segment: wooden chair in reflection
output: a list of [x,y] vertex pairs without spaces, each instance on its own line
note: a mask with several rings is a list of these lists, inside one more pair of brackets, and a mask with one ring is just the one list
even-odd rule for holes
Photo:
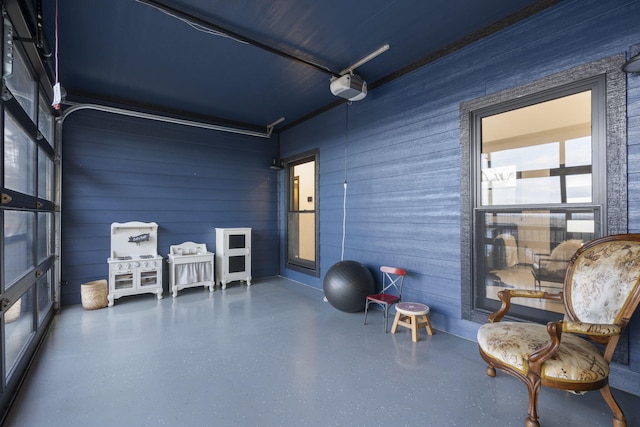
[[[498,292],[503,306],[489,317],[489,322],[479,328],[478,337],[480,355],[488,363],[487,374],[492,377],[496,374],[496,367],[520,379],[528,388],[529,400],[528,417],[525,423],[526,427],[538,427],[537,399],[541,386],[579,392],[599,390],[613,413],[613,426],[618,427],[627,426],[625,416],[612,395],[608,382],[610,362],[621,334],[640,302],[640,233],[605,237],[594,240],[581,247],[571,259],[567,268],[562,292],[554,294],[536,290],[523,290],[509,289]],[[563,320],[550,322],[546,325],[501,320],[508,312],[512,298],[540,298],[564,302],[566,315]],[[602,344],[602,351],[590,341]]]

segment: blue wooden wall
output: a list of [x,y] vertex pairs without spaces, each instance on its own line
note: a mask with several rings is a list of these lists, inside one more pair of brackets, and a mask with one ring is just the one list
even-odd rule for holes
[[[251,137],[121,116],[109,113],[83,110],[72,114],[65,120],[63,128],[62,257],[62,280],[68,283],[61,288],[61,304],[76,304],[80,302],[80,283],[108,277],[108,260],[110,247],[110,226],[112,222],[141,221],[158,223],[158,253],[166,258],[170,245],[191,241],[206,243],[211,252],[215,250],[215,227],[252,227],[252,271],[254,278],[278,275],[277,174],[268,167],[276,153],[275,140]],[[163,277],[165,297],[170,296],[166,263]]]
[[[546,76],[611,55],[630,52],[640,41],[640,2],[628,0],[582,0],[562,2],[538,15],[425,66],[372,92],[362,101],[340,106],[282,133],[281,140],[283,158],[319,148],[320,278],[281,268],[283,275],[321,289],[324,274],[341,256],[344,166],[348,183],[346,210],[347,220],[344,258],[356,260],[375,270],[381,263],[406,267],[409,273],[405,282],[407,299],[425,302],[432,307],[432,319],[436,327],[473,340],[479,324],[461,319],[461,292],[460,205],[469,201],[460,200],[460,103],[528,83]],[[628,77],[629,213],[629,231],[640,233],[640,74]],[[640,394],[640,314],[630,326],[630,366],[615,366],[612,376],[612,385]],[[279,187],[280,196],[284,195],[284,187]]]

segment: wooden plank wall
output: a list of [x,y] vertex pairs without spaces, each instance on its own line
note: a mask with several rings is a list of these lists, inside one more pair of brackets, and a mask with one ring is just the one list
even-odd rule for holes
[[[251,137],[121,116],[109,113],[83,110],[66,118],[63,129],[62,258],[62,280],[68,283],[61,288],[61,304],[75,304],[80,302],[80,283],[108,277],[107,260],[110,248],[110,226],[112,222],[141,221],[158,223],[158,253],[166,258],[170,245],[190,241],[206,243],[210,251],[215,252],[215,227],[252,227],[252,272],[254,277],[264,277],[278,274],[278,258],[276,196],[277,174],[268,168],[276,150],[274,140]],[[163,278],[166,298],[168,286],[168,272],[165,262]]]
[[[281,137],[283,158],[314,149],[320,149],[320,279],[282,268],[283,275],[321,289],[324,274],[340,257],[343,206],[342,202],[345,162],[347,181],[347,224],[345,258],[361,262],[374,271],[382,264],[396,265],[408,269],[405,298],[430,304],[434,327],[474,340],[479,324],[461,319],[461,274],[461,234],[460,206],[469,200],[461,200],[460,135],[460,104],[471,99],[526,84],[546,76],[615,54],[628,53],[631,46],[640,43],[636,26],[640,19],[640,2],[628,0],[564,1],[538,15],[462,49],[371,92],[364,100],[340,106],[284,132]],[[640,76],[628,76],[629,206],[629,231],[640,231]],[[637,314],[630,332],[631,365],[620,367],[612,381],[618,386],[640,395],[640,327]],[[366,80],[366,66],[362,66],[362,75]]]
[[[640,74],[628,75],[627,82],[627,127],[628,149],[628,219],[629,233],[640,233]],[[634,372],[640,372],[640,310],[639,308],[629,324],[630,338],[629,347],[630,353],[630,369]],[[630,55],[640,54],[640,44],[631,47]],[[632,377],[628,381],[640,382],[637,377]],[[625,375],[626,371],[622,370],[621,375]],[[639,37],[634,43],[640,43]],[[640,389],[639,385],[635,389]],[[635,394],[640,394],[639,390]]]

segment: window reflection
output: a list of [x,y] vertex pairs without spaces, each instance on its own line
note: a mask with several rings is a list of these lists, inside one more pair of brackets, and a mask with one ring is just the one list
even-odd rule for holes
[[39,278],[37,282],[37,294],[38,322],[39,326],[42,323],[53,304],[53,292],[52,279],[51,281],[52,274],[51,270],[44,275]]
[[565,143],[565,167],[587,165],[591,165],[592,160],[591,151],[591,136],[586,136],[584,137],[567,140]]
[[28,67],[23,58],[23,54],[21,49],[14,49],[13,58],[13,68],[12,72],[5,81],[7,86],[15,98],[32,120],[35,119],[35,104],[36,82],[32,77]]
[[29,290],[9,308],[4,312],[4,338],[5,360],[5,367],[6,377],[9,378],[13,372],[14,365],[18,360],[20,354],[29,341],[34,332],[33,315],[33,288],[29,288]]
[[582,174],[580,175],[567,176],[566,179],[567,194],[566,198],[567,203],[589,203],[592,201],[591,194],[591,190],[592,174]]
[[34,165],[33,164],[35,145],[33,142],[10,114],[5,113],[4,144],[4,171],[5,187],[30,195],[35,195]]
[[51,246],[51,241],[52,237],[51,233],[52,227],[52,214],[48,212],[42,212],[37,214],[38,222],[37,249],[38,262],[41,262],[48,257],[52,253]]
[[38,197],[42,199],[52,201],[53,199],[53,170],[54,166],[53,162],[42,149],[38,149]]
[[45,98],[41,95],[38,107],[38,128],[41,133],[45,138],[50,145],[53,146],[54,136],[54,116],[50,113],[50,109],[49,104]]
[[[478,245],[479,251],[476,283],[485,283],[484,289],[477,296],[498,302],[497,294],[500,290],[516,288],[556,292],[562,289],[565,272],[571,257],[583,244],[595,238],[596,219],[599,215],[598,209],[584,209],[571,210],[511,210],[496,212],[477,212],[477,229],[482,231],[482,238]],[[563,313],[563,303],[528,299],[516,299],[512,304],[535,308],[539,308],[558,313]]]
[[9,288],[16,280],[23,275],[34,266],[33,248],[34,240],[34,218],[35,214],[31,212],[13,211],[6,211],[4,214],[4,256],[5,280],[5,289]]
[[591,172],[591,91],[580,93],[540,103],[530,106],[482,118],[482,149],[480,161],[481,183],[480,201],[482,206],[574,203],[589,203],[592,199]]

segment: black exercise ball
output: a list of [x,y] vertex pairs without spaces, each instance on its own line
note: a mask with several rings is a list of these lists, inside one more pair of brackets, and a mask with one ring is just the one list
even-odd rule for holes
[[373,276],[367,267],[355,261],[340,261],[332,266],[326,273],[323,283],[324,294],[330,304],[338,310],[351,313],[360,311],[364,309],[366,297],[375,292],[375,282]]

